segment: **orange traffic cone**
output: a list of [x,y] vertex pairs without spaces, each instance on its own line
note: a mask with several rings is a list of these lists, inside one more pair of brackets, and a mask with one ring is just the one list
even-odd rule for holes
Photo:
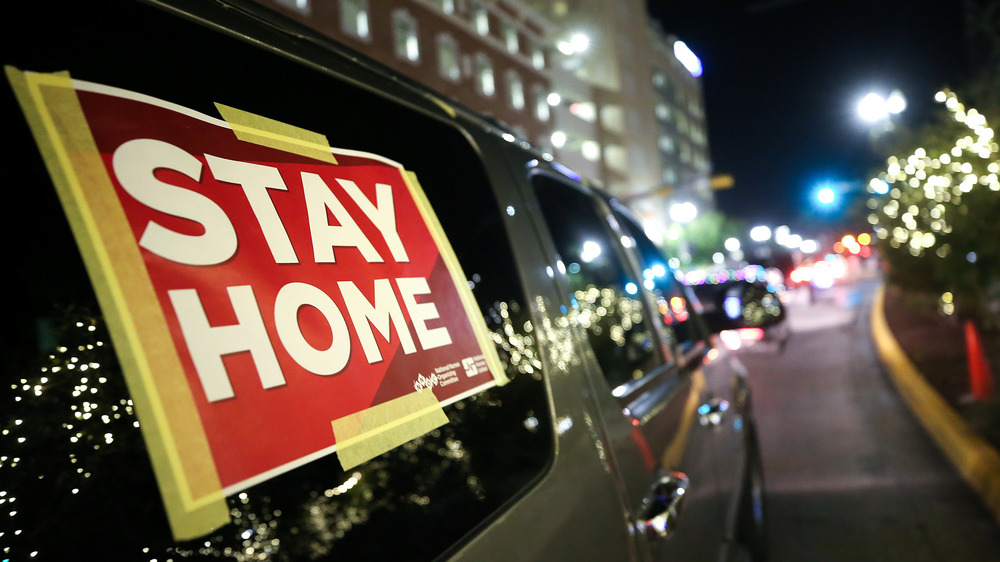
[[989,399],[994,393],[994,381],[988,364],[985,355],[981,339],[975,325],[970,319],[965,322],[965,335],[967,350],[967,357],[970,379],[970,388],[973,398],[978,401]]

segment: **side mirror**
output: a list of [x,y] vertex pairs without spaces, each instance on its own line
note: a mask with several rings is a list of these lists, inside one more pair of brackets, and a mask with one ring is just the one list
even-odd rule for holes
[[743,328],[767,328],[780,323],[785,319],[786,311],[777,294],[767,288],[764,283],[736,280],[718,284],[709,284],[692,287],[703,308],[703,320],[711,333]]

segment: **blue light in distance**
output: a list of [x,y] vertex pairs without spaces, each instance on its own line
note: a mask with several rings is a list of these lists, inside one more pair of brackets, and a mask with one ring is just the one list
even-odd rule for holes
[[830,187],[826,186],[821,188],[817,191],[816,197],[818,202],[823,205],[826,206],[832,205],[836,199],[836,192]]

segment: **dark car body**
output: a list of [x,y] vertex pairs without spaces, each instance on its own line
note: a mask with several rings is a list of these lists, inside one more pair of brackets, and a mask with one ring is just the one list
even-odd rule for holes
[[[171,534],[147,451],[120,366],[121,333],[109,330],[94,288],[102,282],[89,272],[20,105],[9,87],[2,96],[12,154],[7,157],[8,212],[4,222],[8,278],[0,448],[0,555],[11,560],[175,560],[223,557],[244,560],[727,560],[763,554],[760,466],[745,372],[734,358],[719,354],[692,295],[625,209],[597,190],[560,172],[543,154],[494,124],[451,105],[353,53],[251,3],[172,1],[18,5],[6,21],[33,31],[5,37],[4,64],[23,72],[68,72],[72,78],[119,88],[213,115],[217,102],[324,133],[334,146],[385,156],[414,172],[457,256],[510,381],[444,407],[449,423],[345,471],[332,453],[225,498],[231,523],[198,537],[176,541]],[[600,256],[584,255],[585,242],[600,245]]]

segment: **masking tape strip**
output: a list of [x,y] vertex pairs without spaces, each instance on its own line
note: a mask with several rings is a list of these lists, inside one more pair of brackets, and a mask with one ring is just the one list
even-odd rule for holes
[[468,281],[452,248],[415,174],[401,169],[404,179],[410,192],[434,239],[451,277],[458,291],[463,307],[480,347],[484,354],[487,365],[497,385],[502,386],[509,382],[490,332],[486,325],[478,304],[468,285]]
[[[106,171],[68,73],[50,74],[22,72],[10,66],[4,68],[38,145],[80,249],[113,338],[138,415],[174,537],[179,540],[199,537],[229,522],[229,514],[207,442],[160,308],[137,304],[157,301],[121,206]],[[152,365],[156,365],[157,379],[152,376]]]
[[225,121],[230,125],[239,140],[272,148],[330,163],[337,164],[326,136],[222,104],[216,103],[216,107]]
[[426,388],[421,390],[332,421],[332,426],[337,445],[338,457],[345,471],[447,423],[448,419],[432,390]]

